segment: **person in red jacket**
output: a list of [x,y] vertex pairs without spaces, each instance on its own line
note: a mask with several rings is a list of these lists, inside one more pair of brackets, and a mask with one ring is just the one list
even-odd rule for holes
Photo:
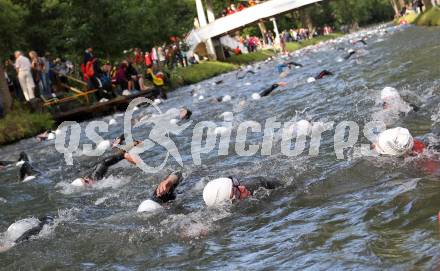
[[145,64],[148,68],[151,68],[152,66],[152,60],[149,52],[147,51],[146,51],[144,56]]

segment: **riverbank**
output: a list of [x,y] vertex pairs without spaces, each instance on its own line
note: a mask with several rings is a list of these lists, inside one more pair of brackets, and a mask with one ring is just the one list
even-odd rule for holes
[[405,21],[410,24],[414,24],[418,26],[440,26],[440,8],[436,7],[433,7],[422,14],[416,15],[418,14],[412,13],[402,17],[395,20],[395,24],[400,24],[404,21]]
[[53,128],[55,122],[54,121],[49,113],[32,113],[26,109],[21,107],[15,106],[13,110],[7,116],[0,120],[0,145],[4,145],[12,143],[22,139],[32,137],[40,133]]
[[[238,69],[243,65],[247,65],[265,60],[276,55],[277,51],[273,49],[266,49],[251,53],[239,55],[233,55],[224,62],[216,61],[210,61],[202,62],[199,64],[184,68],[177,68],[171,72],[171,88],[174,89],[183,86],[197,83],[224,73],[230,72]],[[300,42],[291,42],[286,44],[286,48],[288,52],[292,52],[323,42],[341,37],[343,33],[333,33],[329,35],[316,37],[311,39]]]

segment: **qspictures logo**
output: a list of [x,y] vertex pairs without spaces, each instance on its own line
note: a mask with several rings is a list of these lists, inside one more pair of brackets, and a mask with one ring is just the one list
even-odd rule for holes
[[[192,162],[196,165],[202,165],[202,155],[212,153],[217,147],[219,156],[229,155],[231,142],[233,143],[236,155],[249,157],[259,154],[263,156],[271,156],[275,143],[281,142],[281,153],[287,157],[292,157],[302,155],[319,156],[323,132],[333,132],[334,150],[337,159],[345,159],[344,151],[351,149],[359,155],[364,156],[377,156],[378,152],[370,149],[371,143],[376,142],[377,134],[386,129],[384,122],[374,121],[365,124],[362,132],[365,138],[371,142],[367,144],[357,144],[360,136],[360,128],[358,124],[352,121],[342,121],[336,125],[332,122],[315,122],[311,123],[305,120],[281,122],[277,121],[275,117],[267,119],[262,123],[251,120],[232,125],[234,117],[232,111],[222,114],[224,120],[220,126],[211,121],[204,121],[196,123],[192,128],[191,138],[188,134],[188,140],[191,140],[191,150]],[[192,125],[193,121],[179,121],[179,109],[171,109],[164,113],[153,101],[147,98],[142,97],[132,100],[124,115],[124,129],[125,143],[115,146],[128,152],[137,162],[137,166],[146,173],[156,173],[165,167],[170,156],[183,167],[183,163],[179,148],[170,135],[180,135]],[[64,159],[67,165],[74,165],[73,154],[80,149],[82,128],[77,122],[67,121],[59,125],[55,145],[56,150],[64,155]],[[100,157],[106,150],[97,146],[106,140],[99,133],[109,133],[109,124],[104,121],[93,121],[88,123],[85,129],[85,136],[95,144],[82,144],[82,153],[87,156]],[[152,166],[142,159],[142,154],[157,146],[161,146],[165,152],[165,159],[157,166]],[[141,105],[147,105],[152,108],[155,113],[134,117],[134,111]],[[250,144],[247,139],[252,132],[262,134],[261,142]],[[145,138],[133,138],[133,132],[136,128],[145,132]],[[308,140],[308,152],[305,151]],[[277,140],[275,135],[279,135]],[[236,137],[232,138],[233,133]]]

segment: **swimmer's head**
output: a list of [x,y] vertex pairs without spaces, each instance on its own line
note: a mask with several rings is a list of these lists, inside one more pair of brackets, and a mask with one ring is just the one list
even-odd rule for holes
[[396,156],[402,156],[411,152],[413,148],[414,144],[414,140],[409,131],[405,128],[397,127],[398,128],[389,129],[379,134],[377,143],[375,145],[375,150],[381,154]]
[[184,107],[180,109],[179,116],[181,120],[186,120],[190,119],[190,118],[192,114],[192,110],[191,112],[188,108]]
[[246,198],[250,196],[251,194],[243,184],[242,186],[237,179],[229,177],[230,178],[220,178],[210,181],[205,187],[203,193],[203,198],[207,206],[212,206],[219,205],[225,202],[233,200],[241,200]]
[[122,134],[116,138],[115,139],[112,144],[112,148],[116,148],[119,145],[121,145],[125,143],[125,136],[126,135]]
[[24,152],[20,152],[18,161],[29,161],[28,155]]

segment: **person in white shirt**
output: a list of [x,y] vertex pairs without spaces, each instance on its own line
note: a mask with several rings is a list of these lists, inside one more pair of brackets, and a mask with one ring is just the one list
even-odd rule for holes
[[15,66],[17,70],[18,77],[25,99],[28,101],[34,98],[35,98],[34,89],[35,89],[35,85],[31,72],[31,64],[30,60],[26,57],[22,55],[21,51],[16,51],[14,55],[16,59]]

